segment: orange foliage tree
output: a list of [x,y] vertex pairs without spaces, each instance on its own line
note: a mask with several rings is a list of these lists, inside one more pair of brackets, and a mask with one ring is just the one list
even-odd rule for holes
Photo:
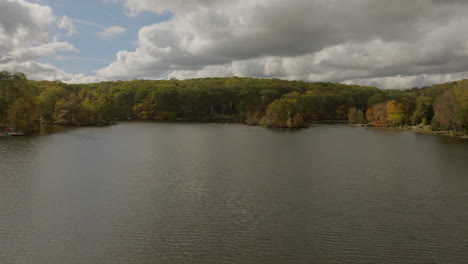
[[390,100],[390,101],[379,103],[372,106],[366,111],[366,116],[367,120],[376,126],[394,126],[401,125],[404,120],[404,112],[402,104],[397,102],[394,100]]

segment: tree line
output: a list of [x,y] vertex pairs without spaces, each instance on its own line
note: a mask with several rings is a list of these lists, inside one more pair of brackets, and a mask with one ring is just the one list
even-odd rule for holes
[[414,125],[425,126],[435,130],[451,130],[457,133],[466,133],[468,126],[468,80],[464,80],[427,87],[402,90],[388,89],[384,90],[372,87],[334,83],[313,83],[272,79],[242,78],[237,77],[225,78],[207,78],[183,80],[142,80],[118,81],[84,84],[66,84],[59,81],[29,81],[23,73],[0,72],[0,126],[10,126],[19,130],[34,131],[39,129],[40,124],[49,123],[65,125],[105,125],[117,120],[190,120],[236,122],[274,127],[304,127],[310,122],[323,122],[329,120],[353,123],[368,123],[377,126],[393,126]]

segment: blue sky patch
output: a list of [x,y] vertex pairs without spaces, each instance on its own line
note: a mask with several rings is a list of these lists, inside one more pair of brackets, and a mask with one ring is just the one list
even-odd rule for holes
[[[43,63],[51,64],[69,73],[83,73],[89,75],[94,75],[94,71],[104,67],[108,65],[114,61],[117,52],[123,50],[136,50],[138,39],[138,32],[142,27],[163,22],[171,19],[172,15],[170,12],[159,14],[144,12],[136,16],[128,16],[121,4],[117,3],[97,1],[95,0],[50,0],[46,1],[35,1],[38,3],[50,6],[53,10],[55,17],[61,17],[66,16],[72,20],[78,33],[67,37],[66,30],[55,27],[51,28],[57,32],[52,32],[51,36],[59,36],[61,41],[67,41],[80,51],[78,52],[67,52],[56,55],[50,55],[37,60]],[[98,33],[110,27],[120,27],[125,28],[126,32],[109,39],[104,39],[98,36]]]

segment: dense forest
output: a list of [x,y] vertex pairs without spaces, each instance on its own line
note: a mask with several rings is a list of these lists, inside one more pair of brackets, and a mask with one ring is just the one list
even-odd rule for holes
[[428,129],[449,131],[454,134],[466,134],[468,129],[468,80],[454,82],[422,88],[415,88],[404,90],[386,89],[334,83],[313,83],[272,79],[240,78],[211,78],[180,80],[141,80],[106,82],[85,84],[67,84],[57,81],[29,81],[23,73],[0,72],[0,127],[12,127],[19,131],[37,131],[41,124],[82,125],[105,125],[117,120],[191,120],[237,122],[274,127],[305,127],[308,123],[332,121],[388,127],[417,126]]

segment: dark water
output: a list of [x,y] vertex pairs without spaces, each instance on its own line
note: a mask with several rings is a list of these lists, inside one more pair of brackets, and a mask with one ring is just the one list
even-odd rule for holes
[[0,137],[0,263],[76,264],[109,263],[423,263],[468,263],[468,140],[340,126],[320,126],[298,131],[273,130],[238,125],[149,123],[123,123],[116,126],[100,128],[80,128],[43,136],[15,138]]

